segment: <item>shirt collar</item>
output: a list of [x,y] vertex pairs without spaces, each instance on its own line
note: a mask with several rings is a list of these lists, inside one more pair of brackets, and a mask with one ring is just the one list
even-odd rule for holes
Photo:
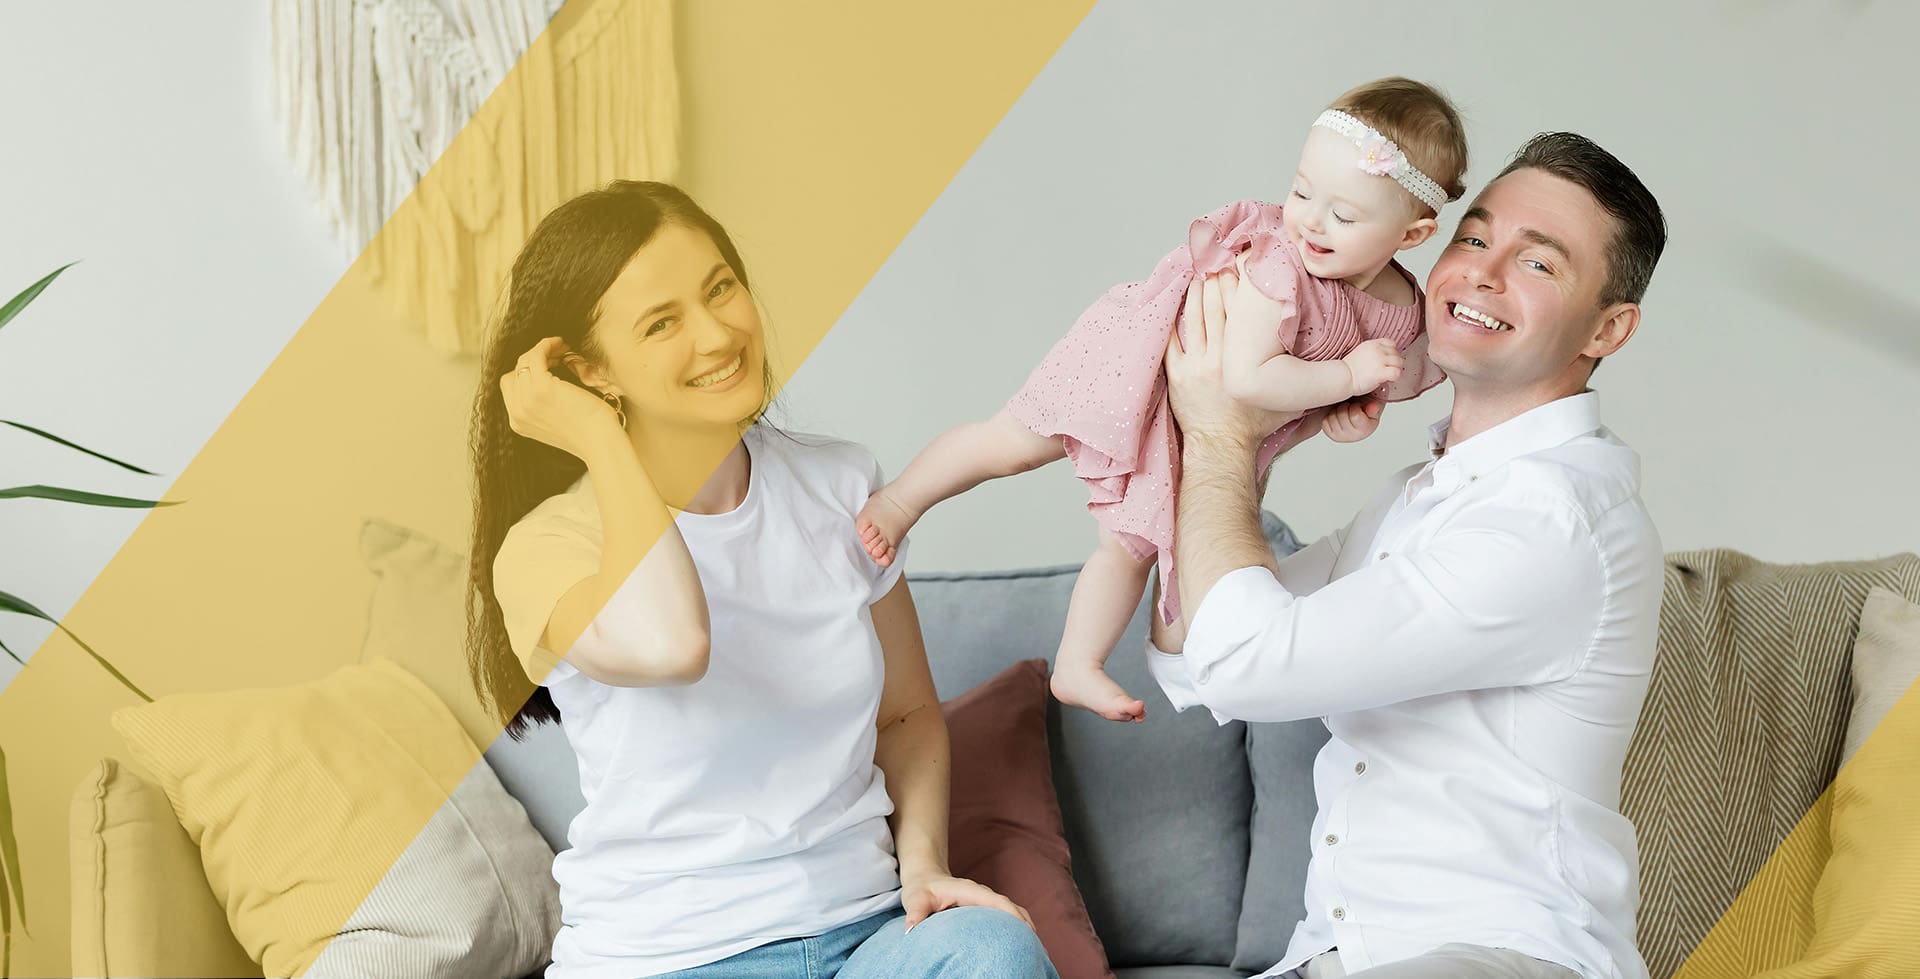
[[1430,447],[1436,458],[1433,468],[1458,470],[1468,478],[1475,478],[1516,458],[1560,445],[1574,438],[1594,432],[1601,427],[1597,393],[1589,390],[1538,406],[1447,449],[1445,447],[1450,420],[1442,419],[1429,428]]

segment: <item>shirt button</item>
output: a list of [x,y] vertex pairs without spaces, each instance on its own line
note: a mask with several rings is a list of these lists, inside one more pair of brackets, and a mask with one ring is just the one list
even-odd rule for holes
[[1345,919],[1346,915],[1344,908],[1336,907],[1331,912],[1331,917],[1337,921],[1341,921]]
[[1338,844],[1339,838],[1337,834],[1327,834],[1324,839],[1325,844],[1328,846],[1333,846]]
[[1355,764],[1353,769],[1356,775],[1364,774],[1367,768],[1366,763],[1363,761]]
[[1381,551],[1377,556],[1377,560],[1383,560],[1388,559],[1389,553],[1385,551]]

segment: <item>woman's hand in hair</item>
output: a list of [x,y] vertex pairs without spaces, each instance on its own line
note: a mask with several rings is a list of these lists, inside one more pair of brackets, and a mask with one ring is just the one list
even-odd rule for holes
[[501,377],[499,382],[509,424],[513,432],[564,451],[590,463],[590,454],[608,445],[625,441],[614,407],[584,387],[552,373],[572,352],[561,338],[551,336],[540,341],[517,359],[514,369]]

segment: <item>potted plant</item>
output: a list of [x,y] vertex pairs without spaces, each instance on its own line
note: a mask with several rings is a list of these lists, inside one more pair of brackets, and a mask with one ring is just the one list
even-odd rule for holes
[[[0,885],[0,976],[10,975],[11,944],[16,920],[23,931],[26,927],[26,908],[4,748],[0,745],[0,868],[5,879]],[[146,508],[169,505],[178,501],[144,500],[38,484],[0,488],[0,499],[37,498],[90,506]],[[0,589],[0,611],[37,617],[61,630],[131,693],[149,702],[153,699],[57,619],[10,591]],[[158,474],[77,444],[32,425],[0,418],[0,426],[53,442],[130,471],[146,475]],[[73,263],[68,263],[32,284],[0,308],[0,329],[8,324]],[[25,661],[0,641],[0,650],[24,667]]]

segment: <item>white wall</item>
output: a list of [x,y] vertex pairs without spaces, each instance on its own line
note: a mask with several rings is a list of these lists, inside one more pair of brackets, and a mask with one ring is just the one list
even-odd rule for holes
[[[0,244],[0,302],[66,261],[82,259],[0,334],[0,418],[27,423],[164,475],[141,477],[10,429],[0,429],[0,486],[40,483],[149,498],[164,492],[346,268],[351,256],[334,244],[283,154],[271,118],[266,5],[256,0],[158,4],[66,0],[1,6],[0,117],[5,119],[0,175],[5,227]],[[58,616],[68,610],[145,514],[33,500],[0,500],[0,587]],[[0,642],[28,658],[52,628],[35,619],[0,615]],[[0,658],[0,684],[18,668]]]
[[[1114,282],[1137,277],[1179,239],[1188,219],[1232,197],[1279,194],[1305,125],[1324,101],[1362,79],[1398,72],[1441,82],[1467,110],[1481,180],[1532,130],[1564,127],[1589,133],[1636,166],[1665,202],[1675,237],[1648,300],[1646,329],[1598,378],[1610,423],[1646,457],[1648,498],[1670,547],[1732,545],[1775,559],[1841,558],[1920,548],[1920,523],[1911,507],[1920,468],[1909,421],[1920,385],[1918,290],[1907,273],[1920,135],[1905,117],[1905,42],[1920,26],[1911,6],[1890,1],[1612,5],[1606,21],[1571,5],[1480,4],[1443,16],[1417,4],[1284,5],[1252,0],[1201,5],[1109,0],[1095,10],[805,367],[787,396],[793,424],[867,440],[895,470],[943,426],[996,408],[1089,299]],[[0,153],[0,291],[9,295],[63,261],[85,259],[0,336],[0,413],[173,476],[182,469],[347,266],[281,153],[270,114],[265,5],[247,0],[171,4],[66,2],[0,7],[6,153]],[[917,533],[916,567],[962,568],[1079,560],[1093,539],[1074,481],[1055,470],[988,487],[937,512]],[[140,513],[0,500],[0,587],[62,614],[119,547]],[[1356,448],[1311,444],[1283,463],[1269,504],[1307,534],[1335,527],[1386,472],[1419,455],[1424,424],[1446,412],[1444,391],[1393,412],[1380,434]],[[0,431],[0,486],[40,482],[137,495],[167,485]],[[28,656],[49,629],[26,618],[0,616],[0,641]],[[1872,289],[1801,275],[1782,255],[1813,255]],[[1424,273],[1431,250],[1408,261]]]
[[[1911,421],[1920,387],[1920,287],[1908,273],[1920,204],[1912,170],[1920,145],[1901,68],[1920,23],[1914,5],[1889,2],[1620,4],[1478,4],[1444,8],[1392,3],[1280,4],[1257,0],[1192,4],[1105,0],[1080,27],[805,366],[788,393],[791,423],[868,441],[893,472],[945,425],[992,413],[1091,299],[1116,282],[1143,277],[1194,217],[1231,198],[1282,195],[1306,127],[1326,101],[1365,79],[1399,73],[1441,84],[1465,110],[1474,152],[1471,194],[1531,132],[1566,128],[1588,134],[1632,165],[1662,200],[1672,231],[1637,338],[1595,376],[1607,422],[1643,454],[1645,495],[1670,549],[1730,545],[1775,560],[1840,559],[1920,548],[1920,457]],[[987,486],[936,511],[916,531],[916,567],[969,568],[1082,560],[1094,537],[1076,481],[1059,467]],[[1425,427],[1448,411],[1447,388],[1390,411],[1380,433],[1356,447],[1313,441],[1280,463],[1267,503],[1306,537],[1341,526],[1385,475],[1423,455]],[[1437,253],[1437,240],[1406,260],[1422,276]]]

